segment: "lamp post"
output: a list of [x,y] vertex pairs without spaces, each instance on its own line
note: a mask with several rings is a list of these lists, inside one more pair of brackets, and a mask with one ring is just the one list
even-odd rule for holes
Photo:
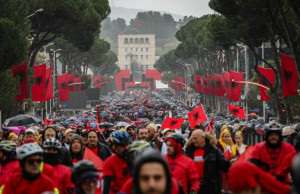
[[[56,83],[55,80],[56,82],[57,68],[57,55],[56,57],[57,52],[61,51],[63,49],[59,49],[53,50],[55,49],[50,49],[51,53],[52,51],[54,55],[54,62],[53,67],[54,65],[52,75],[53,75],[52,78],[53,76],[52,82],[53,80],[53,89],[55,92],[56,88],[56,84],[55,86]],[[50,101],[50,116],[51,114],[51,106],[52,104],[50,99]],[[55,96],[54,94],[53,104],[55,104]]]
[[35,15],[36,14],[41,12],[45,10],[43,8],[39,8],[41,9],[38,9],[31,14],[26,17],[29,18]]

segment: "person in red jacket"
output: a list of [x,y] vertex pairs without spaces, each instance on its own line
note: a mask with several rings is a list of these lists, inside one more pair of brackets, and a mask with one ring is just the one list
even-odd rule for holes
[[58,188],[59,192],[59,193],[64,194],[72,193],[74,188],[74,186],[71,181],[71,169],[68,167],[59,163],[59,152],[62,146],[59,140],[58,140],[54,138],[50,138],[52,139],[47,139],[43,142],[44,154],[44,162],[51,165],[53,167],[54,175],[53,181],[54,181],[56,188]]
[[286,173],[285,177],[280,176],[276,176],[279,167],[285,164],[285,156],[289,154],[294,154],[297,152],[296,151],[292,145],[283,141],[282,140],[282,128],[280,124],[274,122],[267,125],[266,124],[265,130],[266,132],[265,141],[257,144],[254,147],[249,160],[253,163],[261,168],[266,171],[270,173],[274,176],[279,180],[283,182],[285,181],[289,181],[287,174]]
[[200,186],[200,181],[196,166],[193,160],[183,155],[183,149],[185,142],[185,140],[181,135],[174,133],[166,137],[165,141],[167,145],[167,155],[164,156],[166,157],[172,176],[173,177],[179,181],[182,185],[185,193],[190,193],[188,194],[194,193],[198,193]]
[[4,185],[3,194],[11,194],[15,193],[30,194],[39,194],[45,192],[54,192],[54,182],[48,177],[40,172],[40,166],[41,164],[43,151],[41,147],[33,143],[29,143],[22,146],[18,148],[17,153],[17,157],[20,163],[21,171],[14,174],[9,177]]
[[111,134],[110,139],[113,145],[113,147],[116,152],[116,154],[109,157],[104,163],[103,171],[104,181],[103,190],[103,194],[109,194],[109,193],[113,194],[117,193],[121,189],[123,185],[131,176],[130,171],[128,167],[127,162],[125,158],[127,156],[127,152],[130,144],[132,140],[130,135],[128,132],[122,131],[118,130],[120,131],[115,131]]
[[19,162],[17,161],[16,154],[16,145],[14,142],[5,140],[0,142],[0,168],[0,186],[2,186],[5,182],[8,177],[15,171],[13,170],[19,166]]

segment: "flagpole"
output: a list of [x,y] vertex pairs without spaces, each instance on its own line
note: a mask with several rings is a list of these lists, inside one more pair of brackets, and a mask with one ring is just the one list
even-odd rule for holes
[[[266,118],[265,111],[265,101],[263,101],[263,117],[265,122],[265,116]],[[262,59],[264,59],[264,41],[262,44]],[[262,65],[264,68],[264,61]]]

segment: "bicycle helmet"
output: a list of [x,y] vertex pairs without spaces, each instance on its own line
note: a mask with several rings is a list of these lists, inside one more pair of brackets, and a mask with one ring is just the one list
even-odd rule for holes
[[54,138],[51,138],[46,140],[43,142],[43,146],[44,150],[46,148],[55,148],[59,150],[60,150],[62,146],[61,145],[60,141]]
[[99,176],[98,173],[96,166],[90,161],[88,160],[82,160],[75,164],[74,165],[73,170],[72,168],[71,180],[74,184],[78,184],[79,183],[86,178],[93,177],[97,177]]
[[111,134],[110,139],[113,144],[118,144],[122,145],[129,144],[132,142],[132,138],[131,138],[130,134],[124,131],[122,131],[118,130],[120,131],[115,131]]
[[27,143],[29,144],[25,144],[18,148],[17,152],[17,156],[18,160],[23,160],[29,156],[37,154],[43,154],[44,151],[43,150],[41,147],[33,143]]
[[176,133],[171,133],[173,134],[168,135],[166,139],[167,142],[168,139],[172,139],[178,143],[179,143],[183,148],[186,142],[186,140],[180,135]]
[[150,147],[150,143],[146,141],[142,140],[137,140],[135,141],[131,144],[129,149],[129,153],[131,152],[135,152],[137,150],[142,149],[140,148]]
[[14,142],[5,140],[3,141],[1,141],[0,144],[0,151],[1,151],[6,155],[15,156],[16,154],[16,144]]

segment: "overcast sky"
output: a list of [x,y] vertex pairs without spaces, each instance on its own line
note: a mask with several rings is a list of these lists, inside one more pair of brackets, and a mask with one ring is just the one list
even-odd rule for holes
[[208,5],[209,0],[110,0],[110,5],[112,6],[130,8],[148,10],[161,11],[165,11],[185,16],[186,15],[192,15],[198,17],[199,17],[203,15],[213,13],[213,10],[210,9]]

